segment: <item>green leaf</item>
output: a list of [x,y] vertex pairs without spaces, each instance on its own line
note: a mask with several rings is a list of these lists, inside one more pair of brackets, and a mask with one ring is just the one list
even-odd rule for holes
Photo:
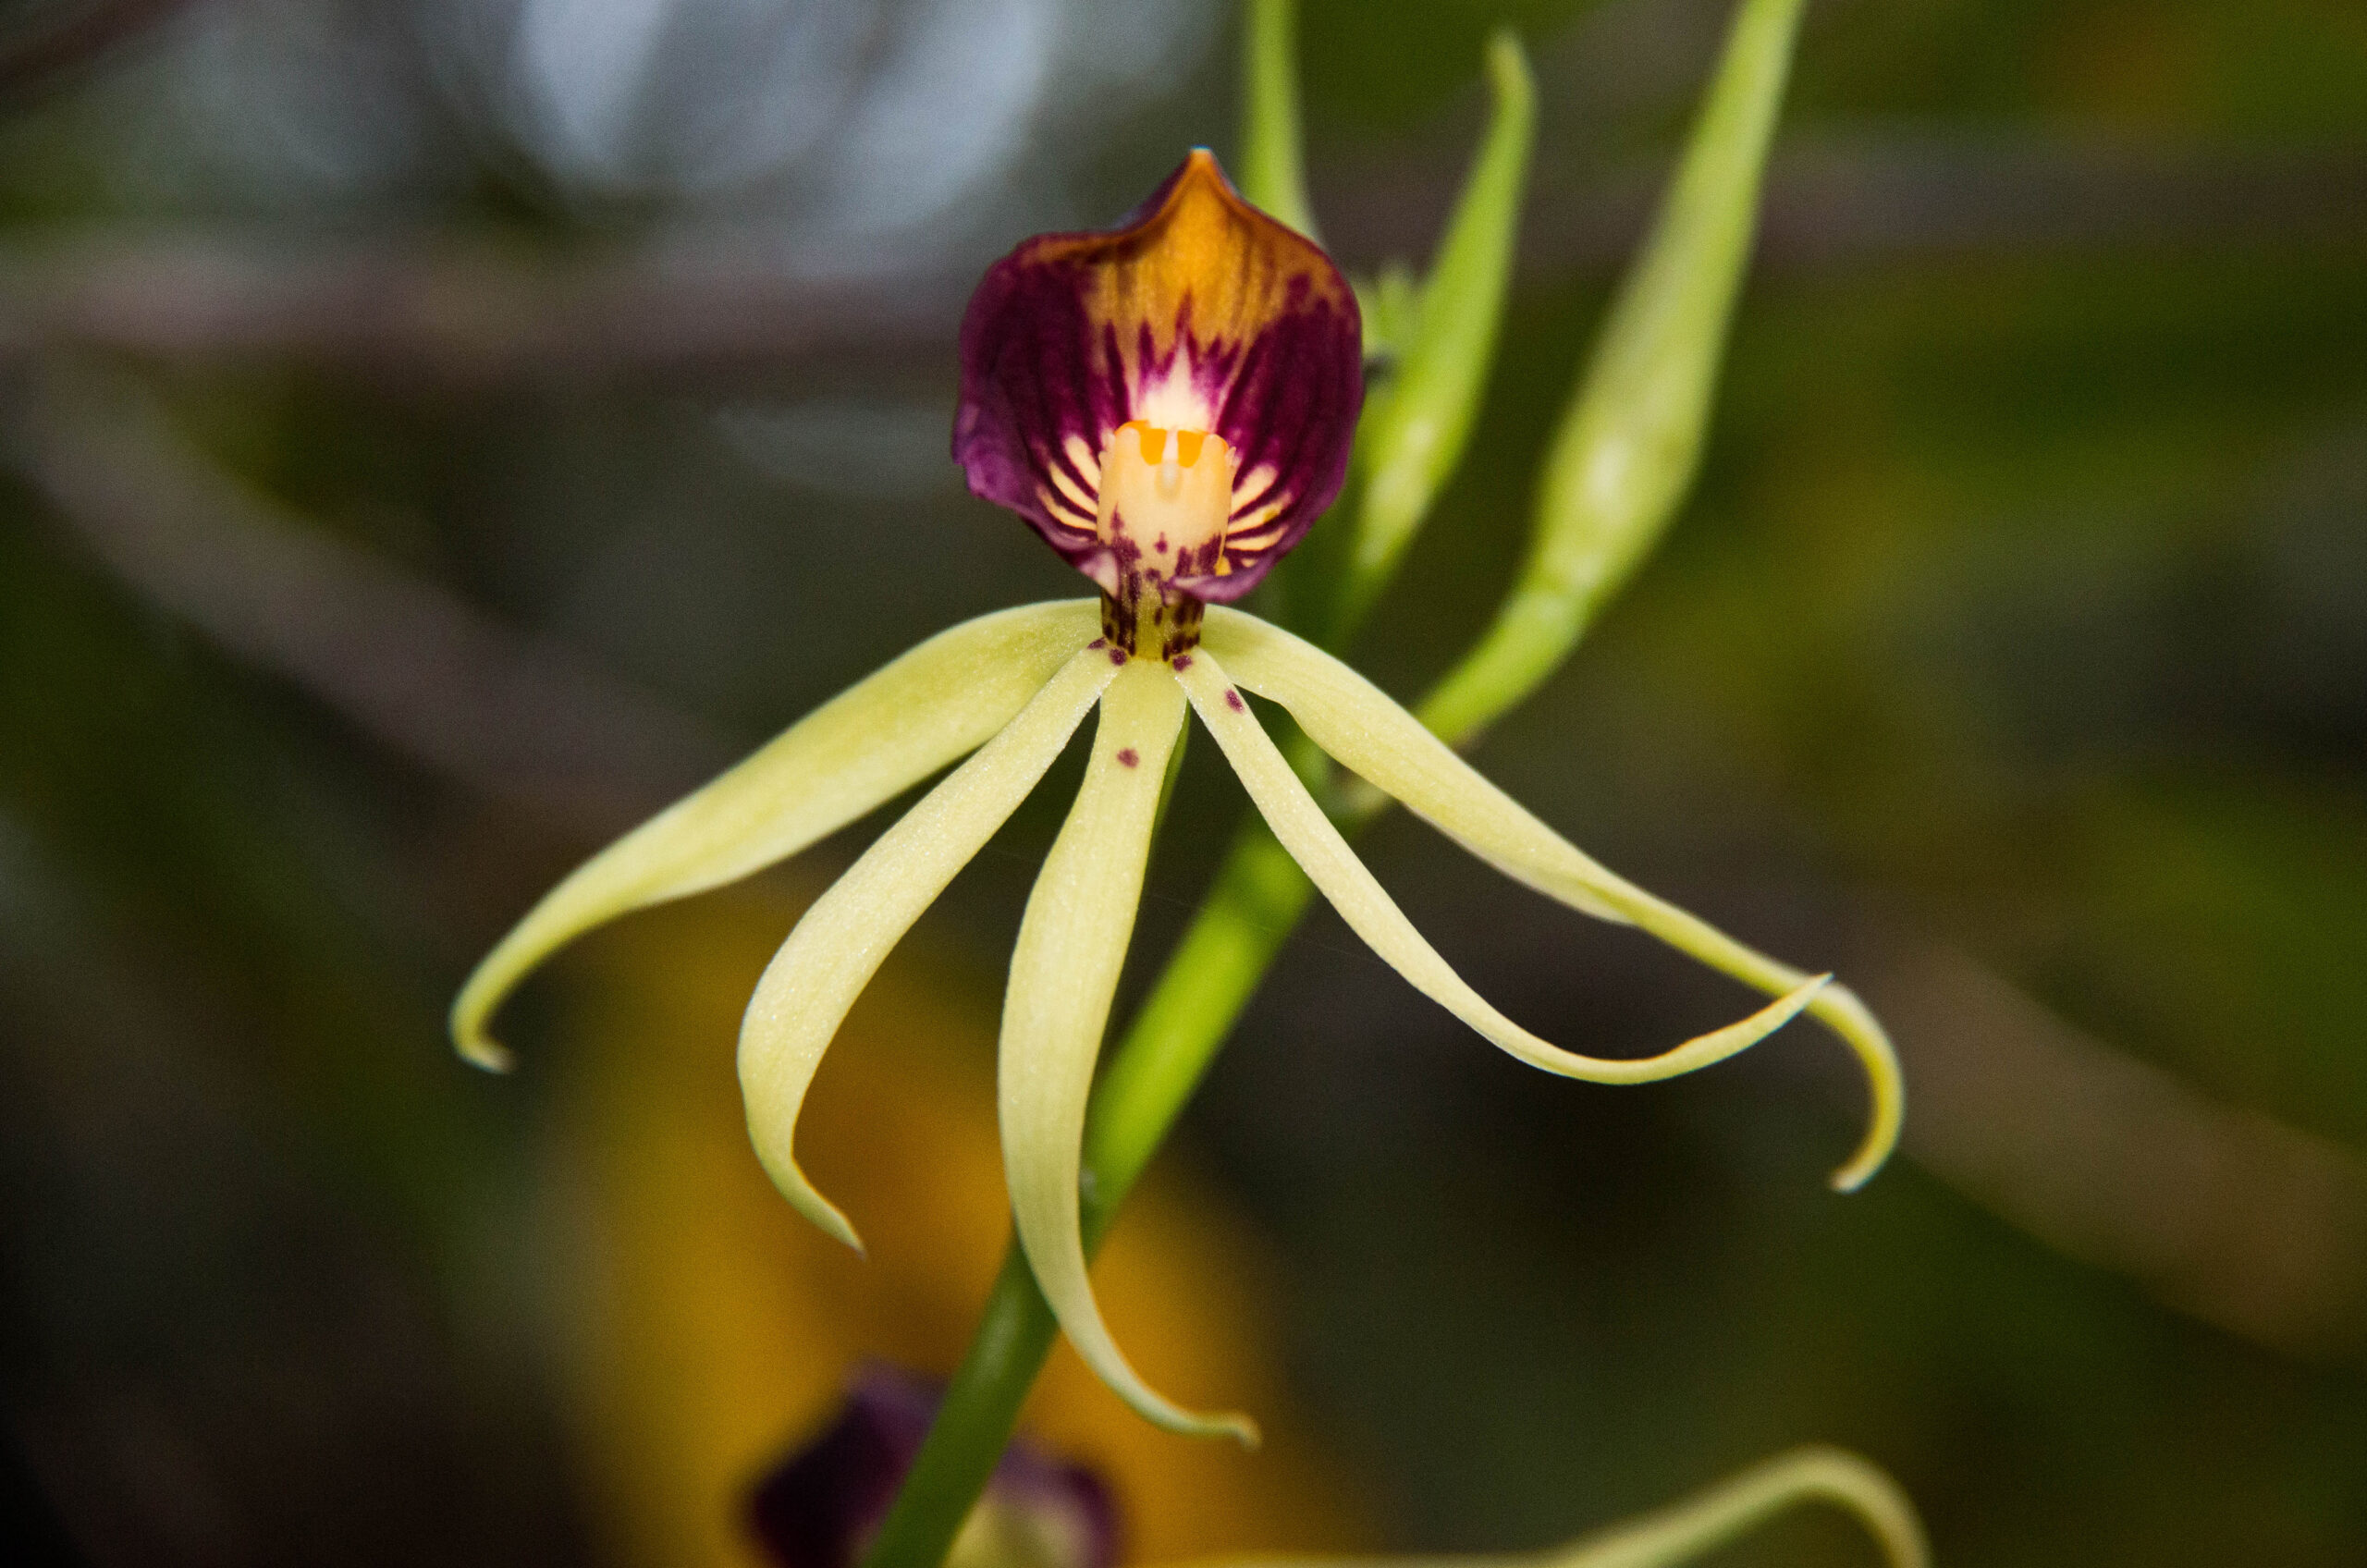
[[1803,0],[1745,0],[1683,163],[1646,249],[1630,269],[1585,377],[1564,416],[1542,472],[1531,553],[1489,632],[1421,705],[1421,716],[1435,731],[1459,744],[1527,694],[1560,664],[1598,611],[1658,541],[1693,480],[1735,300],[1754,233],[1760,187],[1793,51]]
[[1518,215],[1535,137],[1535,90],[1517,38],[1504,30],[1490,40],[1487,65],[1493,99],[1492,118],[1430,274],[1410,312],[1390,298],[1386,276],[1377,302],[1390,306],[1377,342],[1401,350],[1396,374],[1367,411],[1357,448],[1365,480],[1345,587],[1328,642],[1336,647],[1352,634],[1389,580],[1466,449],[1491,366],[1514,262]]
[[[1390,262],[1372,281],[1355,280],[1354,285],[1362,318],[1365,357],[1368,366],[1379,361],[1395,364],[1405,353],[1417,334],[1421,311],[1420,286],[1411,268],[1403,262]],[[1367,392],[1367,411],[1379,399],[1379,394]]]
[[1248,0],[1245,57],[1245,116],[1239,188],[1245,199],[1304,235],[1314,238],[1317,232],[1305,182],[1297,70],[1295,0]]

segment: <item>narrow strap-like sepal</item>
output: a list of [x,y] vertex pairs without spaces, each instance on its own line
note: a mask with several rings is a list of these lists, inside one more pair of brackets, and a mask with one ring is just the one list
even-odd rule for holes
[[1786,1510],[1821,1501],[1853,1516],[1875,1540],[1890,1568],[1928,1568],[1931,1559],[1922,1526],[1908,1498],[1887,1474],[1853,1452],[1827,1447],[1809,1447],[1783,1454],[1661,1510],[1555,1549],[1504,1556],[1470,1555],[1449,1558],[1381,1558],[1245,1556],[1208,1561],[1197,1568],[1674,1568],[1725,1545]]
[[1102,1379],[1143,1416],[1170,1430],[1197,1435],[1229,1434],[1254,1443],[1255,1429],[1244,1415],[1204,1415],[1183,1409],[1149,1389],[1117,1348],[1092,1293],[1083,1245],[1079,1202],[1082,1138],[1091,1079],[1134,919],[1165,766],[1184,717],[1183,696],[1164,665],[1135,659],[1108,689],[1085,781],[1031,893],[1012,956],[1000,1044],[1000,1117],[1006,1176],[1018,1237],[1040,1287],[1074,1349]]
[[744,1013],[737,1059],[752,1140],[766,1170],[791,1205],[827,1232],[860,1250],[861,1243],[846,1217],[814,1189],[793,1158],[793,1137],[802,1104],[825,1051],[852,1006],[893,947],[1032,790],[1117,672],[1104,652],[1096,649],[1078,652],[1002,730],[938,784],[886,832],[807,910],[761,978]]
[[1830,979],[1810,977],[1757,1013],[1652,1057],[1630,1060],[1592,1058],[1559,1048],[1514,1023],[1471,988],[1423,938],[1347,844],[1205,648],[1190,659],[1180,677],[1184,688],[1269,827],[1355,934],[1413,985],[1515,1058],[1558,1075],[1602,1084],[1635,1084],[1662,1080],[1696,1071],[1746,1049],[1794,1017]]
[[[1211,606],[1203,629],[1204,645],[1245,689],[1281,704],[1323,752],[1511,877],[1587,913],[1630,923],[1723,974],[1771,995],[1794,996],[1809,976],[1735,941],[1698,917],[1620,877],[1577,849],[1486,779],[1392,698],[1337,659],[1286,631],[1243,613]],[[1872,1106],[1868,1131],[1832,1182],[1843,1190],[1854,1189],[1879,1170],[1897,1140],[1905,1093],[1895,1054],[1885,1033],[1858,998],[1842,986],[1827,985],[1807,1007],[1856,1053],[1870,1084]]]
[[492,1013],[525,974],[563,944],[594,926],[636,909],[722,885],[797,852],[978,746],[1000,730],[1099,628],[1097,600],[1024,606],[972,619],[924,643],[812,713],[737,766],[599,852],[546,895],[479,965],[454,1002],[449,1026],[460,1053],[483,1067],[504,1071],[510,1059],[486,1032]]

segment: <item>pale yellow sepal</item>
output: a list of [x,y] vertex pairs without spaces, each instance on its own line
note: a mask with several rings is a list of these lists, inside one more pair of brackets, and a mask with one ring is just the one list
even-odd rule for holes
[[1827,1501],[1853,1516],[1878,1543],[1890,1568],[1928,1568],[1930,1554],[1920,1522],[1906,1494],[1883,1471],[1855,1454],[1835,1448],[1811,1447],[1783,1454],[1662,1510],[1558,1548],[1520,1555],[1376,1558],[1244,1557],[1211,1561],[1199,1568],[1674,1568],[1726,1544],[1784,1510],[1810,1501]]
[[[1305,641],[1243,612],[1211,606],[1203,629],[1204,644],[1245,689],[1281,704],[1326,753],[1508,876],[1587,913],[1634,924],[1676,949],[1754,988],[1789,999],[1812,978],[1736,941],[1699,918],[1620,877],[1581,851],[1486,779],[1392,699],[1342,662]],[[1833,1175],[1833,1185],[1846,1191],[1860,1185],[1882,1166],[1896,1141],[1904,1109],[1903,1081],[1894,1048],[1880,1025],[1855,995],[1839,985],[1827,985],[1806,1006],[1853,1050],[1868,1078],[1872,1100],[1869,1128],[1850,1159]]]
[[1625,1084],[1657,1081],[1695,1072],[1750,1047],[1797,1014],[1829,978],[1811,977],[1750,1017],[1647,1059],[1596,1059],[1559,1048],[1511,1021],[1472,989],[1425,940],[1360,861],[1240,698],[1206,645],[1179,676],[1184,689],[1276,837],[1360,938],[1410,983],[1507,1053],[1544,1071],[1588,1082]]
[[633,910],[730,882],[802,850],[983,743],[1003,727],[1075,651],[1098,633],[1098,603],[1081,600],[1023,606],[980,617],[939,633],[820,707],[739,765],[601,851],[547,894],[479,965],[454,1002],[450,1023],[455,1044],[468,1060],[495,1071],[506,1070],[509,1056],[486,1032],[491,1014],[525,974],[558,948],[584,931]]
[[1782,1454],[1665,1509],[1584,1538],[1545,1557],[1549,1568],[1668,1568],[1717,1549],[1781,1512],[1808,1501],[1825,1501],[1850,1514],[1875,1538],[1891,1568],[1927,1568],[1931,1557],[1919,1519],[1906,1494],[1887,1474],[1861,1457],[1843,1450],[1819,1446]]
[[1134,923],[1165,766],[1184,720],[1184,698],[1165,665],[1137,658],[1122,669],[1106,692],[1085,778],[1030,895],[1012,959],[999,1051],[999,1116],[1015,1228],[1036,1278],[1070,1341],[1100,1378],[1146,1418],[1167,1429],[1192,1435],[1231,1435],[1254,1445],[1257,1430],[1245,1416],[1186,1412],[1150,1389],[1122,1356],[1100,1315],[1088,1278],[1079,1208],[1081,1146],[1092,1075]]
[[793,1207],[827,1232],[861,1251],[861,1242],[842,1212],[815,1191],[793,1158],[793,1139],[800,1110],[822,1056],[854,1002],[897,942],[1031,792],[1117,672],[1104,651],[1077,652],[1011,722],[893,825],[806,911],[760,979],[743,1015],[737,1059],[752,1142],[769,1176]]

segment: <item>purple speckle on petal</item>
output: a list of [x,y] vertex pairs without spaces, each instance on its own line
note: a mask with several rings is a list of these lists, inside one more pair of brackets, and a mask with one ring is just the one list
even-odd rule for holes
[[1193,657],[1189,653],[1176,655],[1171,662],[1172,668],[1179,672],[1189,668],[1193,662]]
[[1127,662],[1129,656],[1124,649],[1113,646],[1108,650],[1110,658],[1114,665],[1122,666]]
[[1138,766],[1140,758],[1134,748],[1124,748],[1116,753],[1116,760],[1124,766],[1131,769]]
[[1245,711],[1245,705],[1237,691],[1229,689],[1225,694],[1225,700],[1229,708],[1236,712]]
[[1092,643],[1087,644],[1087,651],[1102,649],[1109,645],[1107,637],[1096,638]]

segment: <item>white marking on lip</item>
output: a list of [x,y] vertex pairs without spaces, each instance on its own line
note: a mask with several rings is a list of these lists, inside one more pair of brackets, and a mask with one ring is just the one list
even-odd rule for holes
[[1147,380],[1136,386],[1131,412],[1133,419],[1156,428],[1208,431],[1214,428],[1216,411],[1195,383],[1188,349],[1179,349],[1168,372],[1154,381]]

